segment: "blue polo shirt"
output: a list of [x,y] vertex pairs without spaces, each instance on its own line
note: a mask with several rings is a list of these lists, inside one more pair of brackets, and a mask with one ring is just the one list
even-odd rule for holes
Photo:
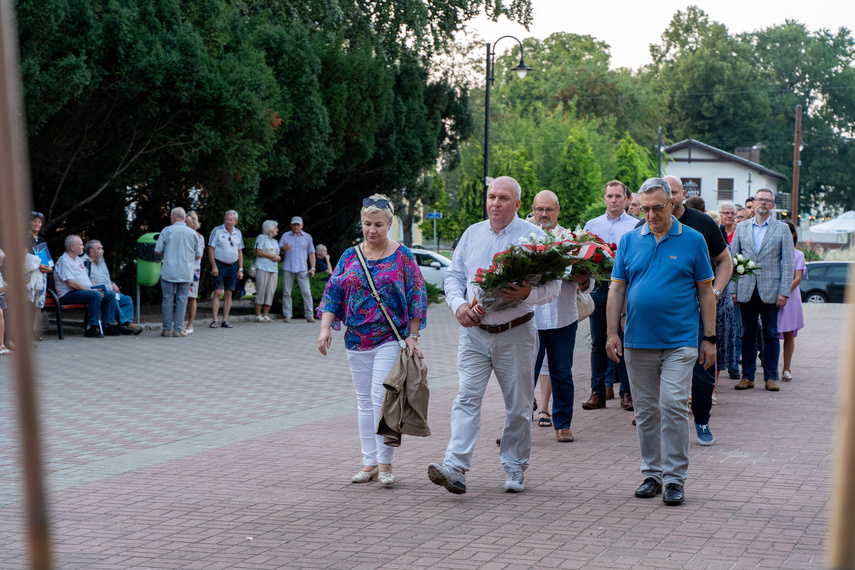
[[625,234],[619,244],[612,272],[612,280],[627,283],[627,317],[624,335],[624,346],[628,348],[647,349],[660,349],[698,346],[699,309],[696,284],[714,280],[706,242],[700,233],[682,224],[672,216],[672,226],[668,233],[659,241],[646,224]]

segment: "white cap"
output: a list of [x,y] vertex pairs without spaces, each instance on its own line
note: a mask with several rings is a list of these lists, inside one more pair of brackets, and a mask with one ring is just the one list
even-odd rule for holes
[[290,224],[298,224],[303,225],[303,221],[301,217],[297,216],[294,216],[291,220]]

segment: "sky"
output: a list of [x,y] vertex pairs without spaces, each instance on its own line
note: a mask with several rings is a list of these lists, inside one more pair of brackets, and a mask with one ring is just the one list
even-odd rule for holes
[[[494,23],[485,17],[472,21],[466,28],[476,31],[485,42],[493,42],[505,35],[513,35],[520,39],[531,37],[542,39],[557,31],[591,36],[611,46],[612,68],[627,67],[635,69],[651,62],[649,47],[650,43],[660,43],[662,34],[678,10],[685,11],[687,6],[695,4],[706,12],[710,19],[724,24],[731,34],[753,31],[767,27],[782,24],[788,19],[803,23],[812,31],[822,28],[834,30],[845,26],[852,34],[855,29],[855,0],[776,0],[772,1],[744,0],[698,0],[694,2],[663,0],[644,2],[624,0],[531,0],[533,8],[533,21],[530,31],[503,18]],[[516,43],[507,38],[496,47],[499,53],[512,48]]]

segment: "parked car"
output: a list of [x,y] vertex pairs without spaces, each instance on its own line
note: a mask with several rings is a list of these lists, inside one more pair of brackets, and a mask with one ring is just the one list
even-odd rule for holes
[[441,290],[444,290],[443,283],[446,272],[451,263],[449,259],[444,256],[433,251],[422,249],[411,249],[412,252],[421,271],[425,281],[436,286]]
[[839,261],[823,261],[806,263],[806,274],[800,284],[803,302],[810,303],[844,303],[845,292],[853,262]]

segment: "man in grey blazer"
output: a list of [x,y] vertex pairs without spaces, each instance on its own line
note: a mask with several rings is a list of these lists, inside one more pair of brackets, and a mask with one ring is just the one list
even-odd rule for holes
[[743,376],[735,388],[739,390],[753,388],[756,369],[758,318],[761,322],[764,346],[761,358],[764,372],[765,389],[778,392],[777,372],[780,349],[777,327],[778,310],[787,304],[793,277],[794,248],[791,234],[785,224],[771,217],[774,200],[774,193],[766,188],[756,191],[754,199],[755,216],[738,224],[731,245],[733,255],[741,254],[761,268],[756,276],[744,275],[739,279],[733,300],[740,308],[743,325],[742,354]]

